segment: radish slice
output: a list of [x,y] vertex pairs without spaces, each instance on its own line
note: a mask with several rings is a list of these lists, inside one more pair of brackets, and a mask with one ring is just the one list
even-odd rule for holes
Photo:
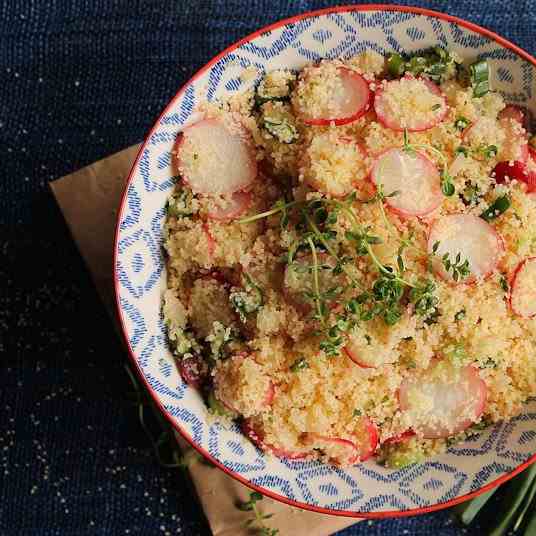
[[359,351],[359,346],[350,340],[343,350],[352,361],[362,368],[376,368],[381,366],[386,363],[390,362],[388,353],[377,353],[364,356],[362,352]]
[[272,404],[275,397],[275,387],[274,383],[270,380],[265,396],[264,400],[264,404],[265,406],[269,406]]
[[250,192],[244,191],[234,192],[230,197],[223,199],[212,200],[213,205],[208,214],[208,218],[219,221],[231,221],[238,218],[248,210],[252,203],[252,196]]
[[499,162],[495,167],[492,173],[492,176],[495,180],[497,184],[507,184],[511,181],[515,180],[527,185],[527,194],[536,191],[536,166],[531,156],[528,162],[528,165],[521,161],[507,161]]
[[515,180],[519,182],[527,183],[527,169],[525,164],[520,161],[504,161],[498,163],[492,171],[492,176],[495,180],[497,184],[507,184],[511,181]]
[[[298,310],[304,314],[308,313],[313,309],[314,302],[306,297],[306,293],[314,292],[313,285],[314,278],[313,273],[313,258],[311,254],[306,254],[294,260],[292,264],[288,265],[285,270],[283,285],[283,292],[286,297]],[[324,253],[317,254],[319,291],[322,293],[336,287],[344,284],[345,274],[334,275],[332,271],[336,264],[334,258]],[[332,302],[334,307],[336,303]]]
[[505,134],[505,138],[500,148],[499,155],[498,155],[501,160],[508,161],[519,160],[525,164],[529,156],[529,149],[527,136],[522,124],[513,118],[504,118],[499,121],[499,123]]
[[[302,114],[304,123],[310,125],[322,126],[332,123],[336,125],[343,125],[349,123],[358,119],[368,111],[370,104],[370,90],[367,82],[361,75],[347,68],[341,67],[338,70],[338,83],[335,83],[336,87],[335,91],[332,93],[330,107],[325,109],[315,110],[315,113],[311,115],[306,112]],[[332,111],[333,109],[338,110],[335,115]]]
[[204,359],[198,355],[194,355],[194,356],[183,358],[179,360],[178,365],[179,371],[182,378],[187,384],[199,390],[207,380],[209,371],[208,366]]
[[378,429],[375,423],[371,421],[368,417],[362,417],[360,428],[355,434],[357,448],[359,452],[359,457],[358,461],[363,462],[370,458],[375,452],[378,446],[379,440],[379,436]]
[[402,131],[406,129],[413,132],[422,131],[432,128],[443,120],[448,110],[446,99],[437,85],[430,81],[425,79],[407,76],[401,79],[386,82],[375,92],[374,106],[378,119],[384,126],[396,131]]
[[185,129],[181,134],[176,146],[176,154],[179,170],[185,182],[191,187],[194,192],[202,194],[230,194],[246,188],[251,185],[257,174],[257,166],[253,152],[242,129],[231,123],[229,127],[223,124],[222,120],[212,119],[205,119]]
[[359,462],[359,452],[355,443],[347,439],[323,436],[315,433],[307,433],[305,442],[313,448],[323,450],[330,461],[338,465],[347,466]]
[[536,316],[536,257],[532,257],[523,260],[517,265],[512,278],[510,300],[510,306],[512,311],[517,315],[524,318],[531,318]]
[[434,244],[439,243],[433,262],[434,270],[446,280],[455,282],[451,271],[447,272],[442,261],[443,255],[448,254],[450,261],[454,263],[459,253],[461,264],[467,259],[469,263],[470,275],[456,282],[461,283],[469,283],[479,279],[484,279],[494,271],[499,261],[503,251],[503,244],[500,237],[492,226],[479,217],[467,214],[452,214],[443,217],[434,223],[429,234],[428,245],[428,253],[433,254]]
[[264,433],[257,428],[248,418],[242,422],[241,427],[242,433],[258,448],[263,451],[271,452],[275,456],[279,458],[291,459],[295,460],[305,458],[309,456],[309,452],[297,452],[275,447],[272,445],[266,443],[264,439]]
[[322,449],[331,461],[339,465],[350,465],[365,461],[373,455],[378,445],[378,431],[376,426],[367,416],[361,419],[355,433],[349,438],[329,437],[314,433],[307,433],[305,441],[314,448]]
[[384,364],[383,356],[379,355],[377,360],[368,359],[364,359],[359,353],[356,348],[354,344],[350,342],[345,346],[343,350],[352,361],[362,368],[376,368]]
[[436,167],[429,158],[420,153],[410,153],[400,148],[392,148],[380,155],[374,164],[371,176],[373,182],[377,188],[381,185],[386,196],[398,192],[394,197],[386,197],[386,203],[398,214],[405,217],[427,215],[438,207],[441,203],[443,198],[440,183],[440,175]]
[[512,105],[507,105],[498,115],[498,120],[505,119],[512,119],[519,123],[522,127],[525,122],[525,114],[518,106]]
[[396,444],[401,443],[407,441],[416,435],[414,431],[412,430],[407,430],[399,434],[391,437],[387,439],[383,442],[383,445]]
[[456,434],[464,430],[477,420],[483,413],[486,401],[487,388],[485,383],[480,377],[477,369],[470,365],[459,369],[446,360],[434,360],[428,368],[419,375],[408,377],[402,382],[399,392],[400,409],[409,415],[412,422],[412,428],[419,434],[428,439],[443,438]]
[[204,223],[202,226],[203,231],[207,239],[207,249],[209,257],[213,257],[215,252],[216,246],[216,242],[210,231],[208,224]]

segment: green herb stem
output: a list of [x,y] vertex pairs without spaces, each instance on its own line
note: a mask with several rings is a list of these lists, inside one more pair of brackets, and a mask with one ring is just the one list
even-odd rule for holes
[[309,245],[313,259],[313,279],[315,294],[315,299],[317,310],[318,317],[322,324],[325,325],[325,320],[322,307],[320,294],[320,290],[318,274],[318,262],[316,248],[312,239],[309,237],[307,241]]
[[301,201],[294,201],[282,204],[267,211],[260,213],[254,215],[249,217],[237,220],[237,223],[242,224],[250,223],[273,215],[295,205],[302,203]]

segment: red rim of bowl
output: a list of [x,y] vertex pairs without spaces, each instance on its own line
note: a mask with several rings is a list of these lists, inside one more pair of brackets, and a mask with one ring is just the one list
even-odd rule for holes
[[366,512],[335,510],[311,505],[293,500],[254,484],[228,468],[194,442],[187,432],[178,425],[165,409],[147,381],[137,361],[128,339],[119,301],[119,282],[115,268],[118,254],[119,225],[125,205],[126,195],[142,153],[148,141],[160,123],[162,118],[186,89],[190,85],[223,57],[234,50],[265,32],[305,19],[339,12],[362,11],[391,11],[411,13],[435,18],[451,22],[487,37],[513,52],[536,67],[536,59],[529,53],[493,32],[475,24],[456,17],[431,10],[415,7],[384,4],[366,4],[358,6],[341,6],[311,11],[281,20],[258,30],[231,45],[213,58],[192,76],[175,95],[164,109],[151,128],[139,150],[125,185],[120,204],[116,226],[114,242],[113,267],[116,311],[121,328],[121,332],[131,360],[140,378],[157,406],[176,431],[195,449],[209,461],[229,475],[250,488],[270,498],[302,509],[330,515],[359,518],[370,518],[403,517],[427,513],[447,508],[471,499],[509,480],[536,461],[536,454],[532,455],[528,460],[509,473],[502,476],[473,492],[430,506],[405,510]]

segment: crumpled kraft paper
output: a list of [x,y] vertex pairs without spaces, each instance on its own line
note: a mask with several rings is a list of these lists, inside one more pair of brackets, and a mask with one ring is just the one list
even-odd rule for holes
[[[139,148],[138,144],[51,183],[51,188],[76,243],[90,271],[98,291],[114,321],[115,315],[112,260],[115,223],[121,197],[128,175]],[[218,469],[201,463],[192,456],[193,461],[189,466],[189,473],[214,536],[245,536],[254,532],[246,527],[245,522],[252,517],[252,512],[243,512],[236,508],[236,502],[248,500],[250,489]],[[260,511],[274,515],[267,522],[271,528],[278,528],[280,536],[326,536],[353,524],[357,520],[306,511],[266,498],[258,504]],[[184,453],[192,448],[176,433],[178,443]]]

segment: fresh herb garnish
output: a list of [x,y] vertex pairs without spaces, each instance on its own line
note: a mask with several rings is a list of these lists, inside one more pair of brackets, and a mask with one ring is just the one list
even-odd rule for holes
[[423,280],[418,287],[411,289],[410,294],[410,302],[414,304],[415,312],[422,318],[427,319],[433,316],[436,312],[439,300],[434,293],[436,290],[436,286],[434,282],[429,280]]
[[481,218],[488,222],[490,222],[506,212],[510,208],[511,204],[511,198],[506,194],[499,197],[485,210],[480,214]]
[[452,178],[445,168],[440,174],[441,186],[442,193],[447,197],[453,196],[455,192],[455,187],[452,181]]
[[264,536],[276,536],[280,533],[278,529],[270,528],[265,524],[265,520],[270,519],[274,514],[264,514],[258,509],[257,503],[263,499],[263,495],[258,492],[251,492],[249,500],[244,502],[240,502],[236,504],[238,509],[245,512],[253,512],[255,517],[246,521],[245,525],[249,527],[256,524],[257,534]]
[[407,129],[404,129],[403,138],[404,143],[403,148],[408,154],[414,154],[417,149],[422,149],[430,152],[437,156],[441,161],[442,168],[440,172],[441,188],[444,195],[448,197],[452,196],[455,192],[455,187],[452,181],[452,178],[448,171],[448,161],[444,154],[439,150],[431,145],[410,143]]
[[499,284],[500,284],[502,290],[506,293],[509,291],[509,285],[507,279],[502,275],[501,275],[499,280]]
[[493,145],[489,145],[482,148],[481,151],[483,155],[486,159],[494,158],[498,154],[498,150],[497,146]]
[[461,131],[465,129],[469,126],[470,122],[469,120],[462,116],[457,118],[454,123],[455,128]]
[[457,59],[444,49],[438,46],[429,49],[423,52],[410,55],[403,55],[396,53],[390,54],[387,59],[387,69],[390,76],[395,78],[399,78],[405,73],[409,73],[415,76],[423,75],[438,83],[453,77],[456,72]]
[[268,132],[282,143],[288,144],[292,143],[298,139],[298,132],[295,126],[288,117],[282,116],[278,118],[274,117],[263,117],[262,125]]
[[451,258],[448,252],[443,254],[441,258],[444,267],[447,272],[451,272],[452,277],[456,282],[460,280],[464,279],[470,275],[470,271],[469,262],[466,258],[462,263],[461,253],[457,254],[454,261]]
[[193,196],[191,189],[182,189],[172,194],[166,203],[165,208],[167,215],[179,218],[192,216],[194,211],[192,206]]
[[290,367],[291,372],[296,372],[309,368],[309,364],[305,358],[303,357],[299,357]]
[[462,146],[459,146],[455,151],[455,155],[459,155],[461,154],[466,157],[468,156],[469,152],[467,148]]
[[465,181],[465,187],[463,191],[460,196],[463,203],[467,206],[476,205],[479,201],[481,197],[480,189],[478,184],[474,184],[470,181]]
[[464,309],[460,309],[454,316],[454,320],[458,322],[464,319],[466,315],[466,310]]
[[473,96],[478,98],[483,96],[490,91],[489,80],[489,65],[486,59],[475,62],[471,66],[470,64],[469,71],[471,84],[473,88]]
[[250,314],[256,312],[262,307],[264,300],[262,289],[258,286],[248,274],[244,272],[242,279],[243,286],[241,289],[237,288],[233,288],[229,295],[229,299],[232,306],[239,316],[241,322],[246,323]]

